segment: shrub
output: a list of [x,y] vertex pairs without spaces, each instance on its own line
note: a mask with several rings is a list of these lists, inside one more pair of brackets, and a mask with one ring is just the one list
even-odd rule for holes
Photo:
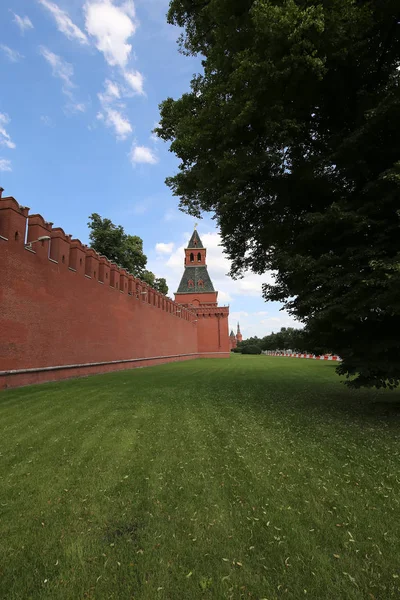
[[249,345],[242,348],[242,354],[261,354],[261,349],[259,346],[253,345]]

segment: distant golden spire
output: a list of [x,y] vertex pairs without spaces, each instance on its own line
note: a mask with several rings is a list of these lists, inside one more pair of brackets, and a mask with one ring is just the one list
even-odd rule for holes
[[197,228],[198,224],[199,223],[195,222],[194,227],[195,231]]

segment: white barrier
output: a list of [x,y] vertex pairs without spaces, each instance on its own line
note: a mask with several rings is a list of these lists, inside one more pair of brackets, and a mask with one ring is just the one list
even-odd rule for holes
[[283,353],[269,351],[265,351],[264,354],[270,356],[276,356],[308,359],[319,360],[341,361],[342,360],[339,356],[335,355],[322,355],[318,356],[311,354],[303,354],[287,353]]

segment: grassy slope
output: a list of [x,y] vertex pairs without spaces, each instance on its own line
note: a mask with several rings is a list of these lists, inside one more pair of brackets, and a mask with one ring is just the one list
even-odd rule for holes
[[156,599],[181,600],[203,598],[312,599],[383,599],[400,597],[399,414],[395,409],[400,393],[365,391],[351,393],[340,384],[332,364],[272,357],[235,356],[228,360],[200,360],[16,390],[0,394],[0,597],[6,599]]

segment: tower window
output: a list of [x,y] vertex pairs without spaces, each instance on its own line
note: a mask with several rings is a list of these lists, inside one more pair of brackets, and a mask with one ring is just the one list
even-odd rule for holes
[[194,262],[194,254],[192,253],[190,253],[190,262]]
[[204,281],[201,279],[199,279],[197,283],[198,287],[200,288],[204,288]]
[[189,279],[188,282],[188,288],[194,288],[194,281],[191,279]]
[[202,258],[201,260],[201,255],[200,251],[197,255],[197,261],[200,262],[201,262]]

